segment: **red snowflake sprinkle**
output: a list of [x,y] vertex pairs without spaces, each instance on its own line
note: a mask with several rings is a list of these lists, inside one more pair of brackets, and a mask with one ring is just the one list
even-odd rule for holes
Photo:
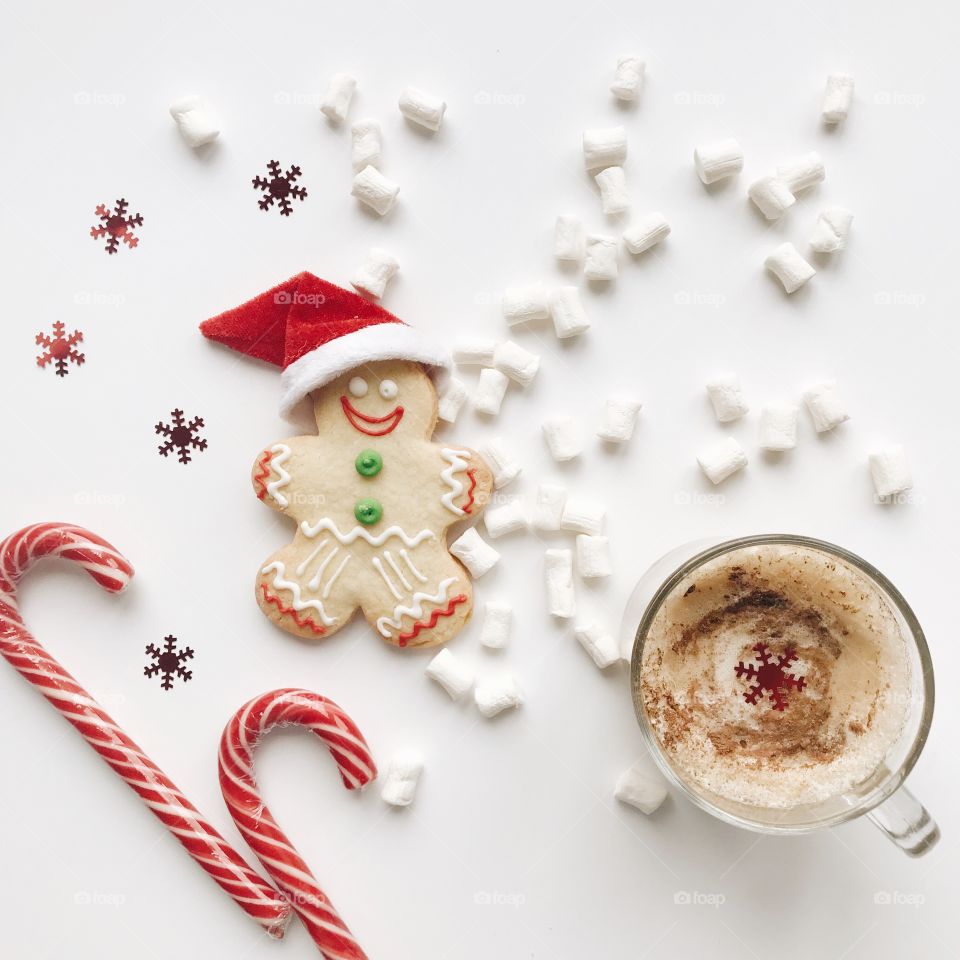
[[178,461],[184,464],[191,463],[190,448],[201,451],[207,449],[208,441],[199,437],[198,432],[204,425],[204,419],[196,417],[186,424],[183,410],[176,409],[171,412],[172,424],[167,424],[161,421],[155,426],[155,432],[167,438],[164,443],[158,446],[159,454],[166,457],[176,449],[179,450]]
[[786,693],[791,689],[802,691],[805,687],[805,678],[786,672],[786,668],[798,659],[796,652],[789,646],[782,655],[778,656],[776,662],[772,662],[770,651],[766,644],[760,642],[753,646],[759,666],[752,664],[746,667],[742,661],[736,666],[736,674],[738,678],[756,681],[744,695],[744,699],[751,705],[756,705],[765,690],[770,692],[769,699],[773,705],[773,710],[782,711],[787,707]]
[[105,204],[97,205],[95,212],[102,223],[91,227],[90,234],[92,238],[97,239],[107,237],[105,248],[108,254],[116,254],[121,240],[130,248],[135,248],[140,241],[134,234],[131,228],[142,225],[144,220],[139,213],[134,216],[127,216],[128,201],[120,197],[116,202],[112,213]]
[[307,191],[302,187],[293,184],[301,176],[302,172],[298,166],[292,165],[286,173],[281,173],[281,166],[278,161],[272,160],[267,165],[269,173],[269,178],[258,176],[252,180],[253,188],[261,190],[264,194],[258,202],[260,209],[267,211],[276,201],[282,216],[289,216],[292,211],[290,197],[303,201],[307,196]]
[[75,345],[83,341],[83,333],[76,330],[65,336],[65,324],[58,321],[53,323],[52,330],[52,337],[42,332],[36,333],[35,344],[44,348],[42,353],[36,357],[38,366],[42,368],[54,360],[56,376],[65,377],[69,372],[67,364],[72,362],[80,366],[84,361],[86,356],[76,350]]

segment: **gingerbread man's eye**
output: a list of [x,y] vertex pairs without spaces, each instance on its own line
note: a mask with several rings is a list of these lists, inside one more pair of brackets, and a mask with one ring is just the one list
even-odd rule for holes
[[384,399],[390,400],[395,398],[398,393],[398,387],[394,381],[387,379],[380,382],[379,392]]
[[348,387],[350,394],[356,398],[361,398],[367,395],[368,389],[368,385],[365,379],[361,377],[355,377],[350,380]]

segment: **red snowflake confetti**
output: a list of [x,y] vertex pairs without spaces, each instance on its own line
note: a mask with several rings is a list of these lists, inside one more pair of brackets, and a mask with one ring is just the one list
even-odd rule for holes
[[282,216],[289,216],[292,211],[290,197],[303,201],[307,196],[307,192],[303,187],[294,185],[295,181],[301,176],[302,172],[298,166],[292,165],[286,173],[281,173],[281,166],[278,161],[272,160],[267,165],[269,173],[269,178],[258,176],[252,180],[253,188],[261,190],[264,194],[258,202],[260,209],[267,211],[276,201]]
[[174,677],[180,678],[184,683],[192,680],[192,671],[184,668],[183,663],[193,658],[194,652],[189,646],[180,651],[176,651],[177,637],[167,636],[162,650],[153,644],[147,645],[145,653],[155,661],[144,668],[144,676],[149,678],[158,675],[162,676],[161,687],[166,690],[172,689]]
[[116,201],[112,213],[105,204],[97,205],[95,212],[102,223],[91,227],[90,234],[92,238],[97,239],[107,237],[105,248],[110,255],[117,253],[121,239],[129,248],[135,248],[140,241],[134,234],[131,228],[143,225],[143,218],[139,213],[133,216],[127,216],[128,203],[123,197]]
[[155,432],[167,438],[164,443],[158,446],[159,454],[166,457],[176,449],[179,450],[178,458],[180,462],[186,464],[191,462],[190,449],[202,451],[208,447],[208,441],[199,437],[198,432],[204,425],[204,420],[197,416],[187,424],[182,410],[176,409],[171,412],[172,424],[167,424],[161,421],[155,426]]
[[787,707],[786,693],[791,689],[802,691],[805,687],[805,677],[796,677],[785,669],[798,659],[796,652],[788,647],[782,655],[778,656],[776,662],[772,662],[769,648],[764,643],[760,642],[753,646],[759,666],[752,664],[746,667],[742,661],[736,666],[736,674],[738,678],[755,681],[754,685],[744,694],[744,698],[750,705],[756,705],[765,690],[770,692],[769,699],[773,705],[773,710],[782,711]]
[[75,346],[83,340],[83,333],[76,330],[66,336],[64,323],[58,321],[53,323],[52,330],[52,337],[42,332],[37,333],[35,339],[36,345],[43,347],[43,352],[36,358],[38,366],[42,368],[54,360],[56,376],[61,377],[68,375],[68,361],[79,366],[85,362],[85,355],[76,351]]

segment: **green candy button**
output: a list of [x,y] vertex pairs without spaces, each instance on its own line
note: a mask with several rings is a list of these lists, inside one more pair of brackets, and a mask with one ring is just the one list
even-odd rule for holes
[[379,501],[373,498],[364,498],[357,502],[354,509],[354,514],[358,522],[365,525],[371,525],[376,523],[382,518],[382,507]]
[[383,461],[381,455],[374,450],[368,449],[362,451],[357,457],[355,461],[355,466],[357,471],[361,476],[368,477],[376,476],[382,469],[383,465]]

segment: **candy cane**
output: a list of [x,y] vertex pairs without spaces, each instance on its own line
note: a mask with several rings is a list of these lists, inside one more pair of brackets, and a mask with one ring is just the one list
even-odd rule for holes
[[147,806],[209,874],[251,916],[273,937],[281,939],[291,908],[277,892],[259,877],[174,785],[79,684],[41,647],[25,626],[17,608],[17,582],[37,559],[55,557],[76,562],[104,589],[114,594],[125,589],[134,571],[126,559],[107,542],[79,526],[47,523],[27,527],[0,543],[0,653],[69,721],[117,774],[140,796]]
[[337,764],[343,782],[347,789],[360,789],[376,777],[376,769],[365,740],[353,721],[334,703],[312,692],[298,689],[280,689],[262,695],[250,701],[231,718],[221,738],[219,761],[221,790],[236,824],[268,874],[288,898],[310,933],[323,956],[329,960],[367,960],[365,955],[304,862],[278,826],[260,796],[252,766],[253,750],[265,734],[276,725],[298,724],[307,728],[325,743]]

